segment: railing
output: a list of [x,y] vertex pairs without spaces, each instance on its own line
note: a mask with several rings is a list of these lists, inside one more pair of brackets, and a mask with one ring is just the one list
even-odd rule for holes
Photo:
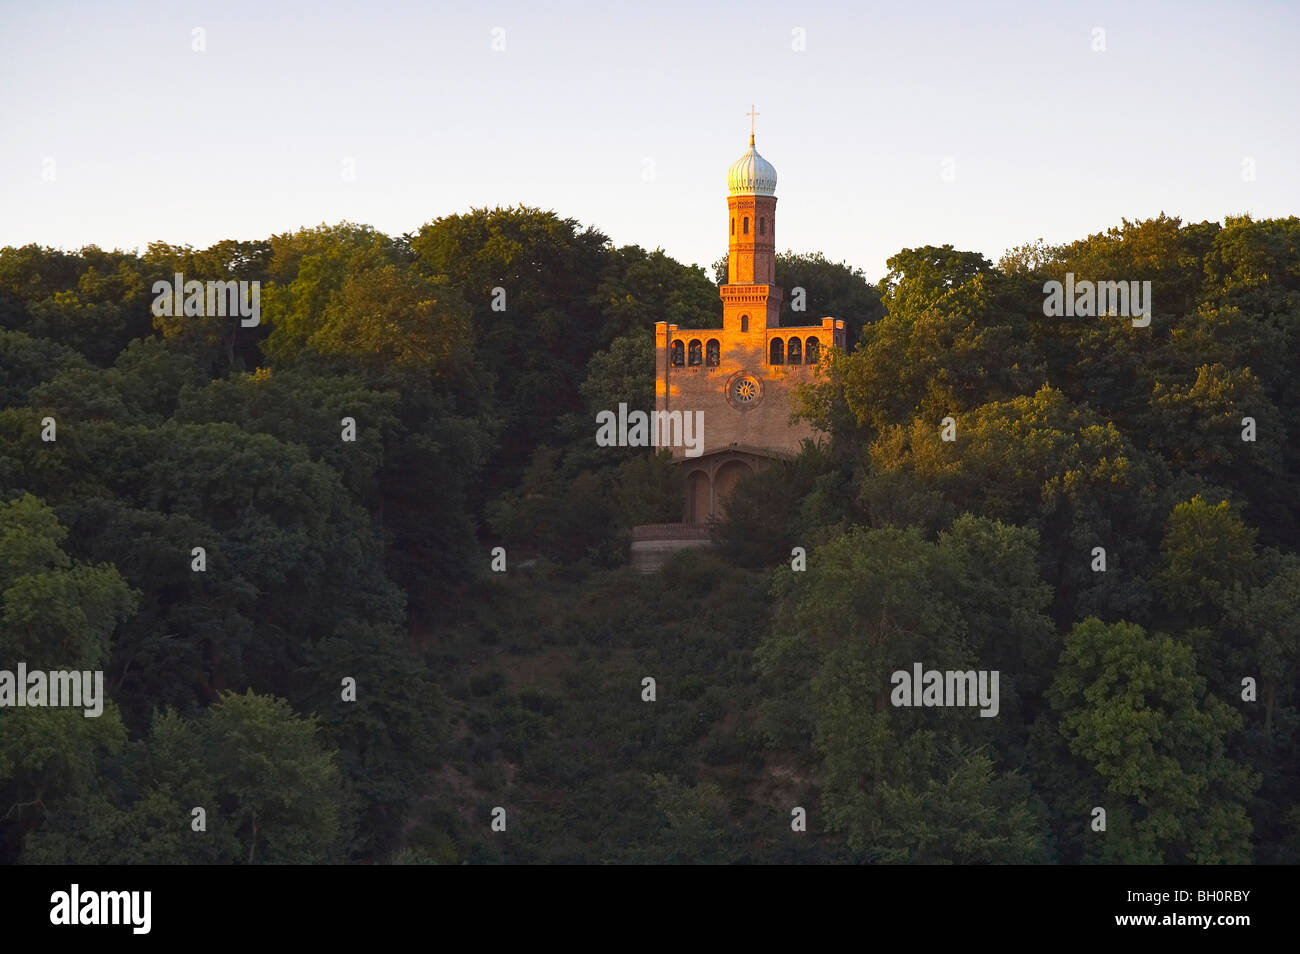
[[632,541],[669,540],[706,540],[710,538],[710,526],[705,523],[669,523],[667,524],[654,524],[637,526],[632,528]]

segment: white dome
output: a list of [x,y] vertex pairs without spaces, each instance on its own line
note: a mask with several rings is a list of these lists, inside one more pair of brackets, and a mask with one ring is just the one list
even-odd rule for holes
[[774,195],[777,182],[777,174],[773,165],[757,153],[752,135],[750,148],[740,159],[733,163],[728,172],[728,187],[730,195]]

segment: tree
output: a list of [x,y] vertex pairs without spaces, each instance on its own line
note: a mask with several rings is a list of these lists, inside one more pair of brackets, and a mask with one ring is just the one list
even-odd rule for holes
[[1232,592],[1243,588],[1254,574],[1256,532],[1242,521],[1225,499],[1214,505],[1198,494],[1173,508],[1166,525],[1160,549],[1161,561],[1157,582],[1168,618],[1188,628],[1211,625],[1222,618]]
[[630,457],[618,467],[611,491],[614,503],[613,509],[620,527],[629,528],[644,524],[674,522],[680,518],[684,493],[684,475],[681,468],[672,464],[670,450],[661,450],[654,454],[640,453]]
[[[1166,385],[1156,381],[1151,398],[1150,441],[1178,471],[1193,474],[1214,485],[1228,489],[1250,506],[1253,522],[1286,534],[1294,519],[1290,507],[1277,500],[1277,488],[1286,484],[1282,471],[1285,443],[1280,415],[1269,400],[1259,379],[1247,368],[1230,369],[1216,363],[1199,367],[1194,383]],[[1255,422],[1256,441],[1242,441],[1243,419],[1248,416]]]
[[[336,753],[321,744],[315,717],[299,718],[282,699],[250,693],[228,693],[194,722],[167,711],[156,713],[148,739],[134,744],[105,791],[84,791],[66,799],[40,829],[29,835],[24,860],[36,863],[168,864],[189,863],[320,863],[339,860],[343,797]],[[195,808],[202,808],[205,830],[194,831]]]
[[89,368],[88,362],[73,350],[55,342],[16,331],[0,331],[0,407],[27,404],[29,391],[37,385],[53,378],[62,371],[78,368]]
[[646,787],[653,796],[656,809],[661,818],[652,841],[641,849],[639,860],[658,864],[726,863],[734,859],[734,850],[729,845],[726,805],[723,792],[718,786],[707,782],[691,785],[676,777],[654,774],[648,777]]
[[315,354],[346,359],[350,365],[363,368],[407,370],[416,369],[435,378],[453,375],[471,359],[472,342],[467,308],[459,293],[441,281],[428,280],[409,268],[386,264],[378,268],[350,272],[335,298],[325,307],[316,325],[306,337],[305,346]]
[[632,332],[615,339],[606,350],[598,351],[592,355],[587,367],[586,375],[578,389],[586,401],[586,409],[593,431],[595,414],[605,410],[617,411],[619,403],[626,403],[629,409],[652,410],[655,406],[655,340],[652,327]]
[[0,659],[26,661],[29,669],[84,670],[100,669],[108,657],[110,633],[136,609],[136,598],[114,566],[105,564],[90,566],[73,563],[60,548],[67,534],[48,507],[29,494],[0,507],[0,634]]
[[491,463],[486,498],[517,481],[536,446],[554,442],[556,423],[562,415],[580,409],[571,383],[580,377],[593,351],[609,343],[601,338],[605,323],[591,290],[605,271],[609,241],[602,233],[550,212],[521,207],[514,209],[476,209],[467,214],[443,217],[423,226],[410,242],[420,268],[430,276],[446,276],[469,305],[479,363],[495,379],[496,412],[505,423],[500,453]]
[[1191,648],[1165,635],[1128,623],[1107,624],[1092,617],[1074,627],[1066,641],[1049,700],[1058,717],[1058,732],[1071,754],[1089,768],[1064,810],[1077,819],[1076,830],[1083,830],[1093,805],[1107,808],[1107,835],[1086,840],[1084,858],[1111,863],[1247,863],[1251,858],[1251,824],[1244,805],[1259,784],[1258,777],[1226,756],[1227,739],[1242,728],[1242,718],[1207,690]]
[[202,728],[202,742],[209,750],[207,765],[217,780],[218,796],[242,843],[248,850],[247,863],[323,862],[335,858],[340,828],[340,779],[336,754],[325,749],[317,739],[318,719],[297,717],[284,700],[249,693],[228,693],[209,711]]
[[564,562],[576,561],[609,539],[615,527],[615,517],[610,506],[608,492],[598,477],[586,472],[571,480],[563,477],[558,468],[559,451],[549,447],[538,447],[519,487],[491,503],[486,511],[489,524],[498,537],[508,545],[521,546],[528,552],[540,552]]
[[[61,549],[67,533],[47,506],[29,494],[0,506],[0,661],[26,664],[28,671],[92,672],[103,669],[109,653],[109,635],[135,609],[135,597],[114,567],[77,565]],[[115,705],[100,696],[98,716],[86,717],[92,701],[83,697],[84,706],[0,708],[0,859],[11,860],[27,830],[40,821],[60,798],[92,789],[103,754],[117,751],[125,741],[125,731]]]
[[0,250],[0,288],[29,304],[49,298],[57,292],[75,287],[82,266],[78,255],[49,247],[42,247],[33,243],[20,247],[7,246]]
[[725,516],[719,522],[716,537],[728,559],[743,567],[767,567],[788,561],[792,546],[802,545],[806,548],[821,542],[826,532],[822,521],[830,522],[835,515],[827,514],[812,495],[831,468],[829,453],[824,445],[805,440],[798,455],[790,460],[778,460],[741,478],[728,500]]
[[[208,756],[196,725],[170,710],[155,712],[147,737],[133,741],[110,760],[103,786],[65,798],[39,828],[29,832],[23,846],[23,862],[34,864],[234,864],[247,856],[228,818],[222,813],[215,779],[207,762]],[[203,808],[204,830],[195,832],[195,808]]]
[[[1031,392],[1042,380],[1039,359],[1026,344],[1028,319],[1011,307],[1008,284],[989,271],[981,258],[963,253],[937,254],[937,250],[909,250],[889,260],[894,270],[885,284],[887,316],[863,328],[856,351],[835,357],[829,381],[834,393],[820,398],[822,407],[841,397],[862,440],[869,441],[883,430],[918,415],[937,419],[993,401],[1006,400]],[[843,430],[849,422],[842,416],[822,423]]]
[[[853,268],[844,262],[832,263],[820,252],[798,254],[788,251],[776,256],[776,283],[786,291],[781,305],[780,320],[781,326],[818,324],[822,317],[833,317],[845,321],[846,349],[852,352],[864,327],[877,321],[883,316],[884,310],[878,290],[868,282],[860,269]],[[792,309],[795,288],[803,288],[806,296],[803,310],[797,313]]]
[[[793,731],[810,731],[820,762],[824,811],[829,829],[844,833],[855,856],[868,860],[957,861],[1031,861],[1045,858],[1045,835],[1026,786],[1012,775],[995,773],[991,756],[978,751],[992,741],[990,721],[956,708],[898,708],[891,703],[891,673],[917,662],[943,670],[984,669],[991,653],[1003,651],[982,619],[968,627],[959,598],[974,592],[992,594],[1009,579],[1017,582],[1000,592],[992,616],[1019,620],[1030,638],[1041,640],[1050,623],[1041,613],[1046,595],[1036,581],[1031,536],[984,521],[965,521],[940,545],[926,542],[916,530],[852,530],[810,552],[806,572],[778,572],[773,582],[774,629],[759,647],[756,660],[774,698],[765,711],[770,733],[791,745]],[[958,820],[965,824],[962,838],[930,840]]]
[[889,271],[880,284],[884,305],[890,316],[916,316],[935,306],[948,310],[963,307],[953,303],[977,291],[980,286],[976,279],[993,273],[992,265],[980,253],[957,251],[950,244],[941,247],[927,246],[915,249],[904,249],[886,261]]
[[[869,448],[869,471],[860,480],[859,501],[872,523],[905,526],[911,524],[938,529],[964,511],[1037,529],[1044,575],[1056,592],[1054,615],[1059,625],[1069,624],[1080,605],[1092,612],[1147,612],[1147,587],[1132,574],[1153,562],[1150,541],[1160,518],[1159,464],[1133,446],[1117,428],[1087,410],[1072,406],[1060,392],[1045,386],[1033,396],[982,405],[968,413],[955,415],[957,441],[944,441],[938,418],[917,417],[908,425],[888,426]],[[1110,563],[1131,568],[1128,576],[1092,571],[1092,549],[1103,545]]]
[[659,249],[649,253],[638,246],[625,246],[608,252],[602,275],[596,285],[591,302],[599,308],[604,321],[597,340],[602,343],[626,336],[643,336],[652,342],[655,322],[666,320],[683,329],[721,327],[722,306],[716,283],[710,281],[701,267],[683,265]]
[[[312,336],[318,332],[326,311],[340,293],[350,275],[391,265],[400,266],[409,262],[409,251],[404,245],[366,226],[345,222],[332,227],[326,225],[273,236],[270,241],[269,284],[262,289],[261,304],[263,321],[271,330],[260,346],[275,367],[283,367],[302,357]],[[384,319],[381,314],[370,315],[371,324]],[[353,298],[362,297],[357,289]]]
[[[1269,568],[1253,580],[1250,589],[1222,594],[1228,606],[1227,629],[1244,634],[1251,651],[1245,658],[1237,657],[1244,664],[1238,668],[1258,672],[1264,710],[1263,727],[1266,734],[1272,734],[1275,715],[1280,706],[1295,706],[1299,700],[1296,690],[1300,675],[1300,559],[1293,554],[1282,554],[1272,551],[1255,565]],[[1224,673],[1224,684],[1229,682],[1228,674]]]

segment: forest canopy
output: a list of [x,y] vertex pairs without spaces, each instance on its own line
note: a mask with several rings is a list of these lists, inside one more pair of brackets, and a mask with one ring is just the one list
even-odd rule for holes
[[[820,439],[740,483],[711,551],[680,553],[651,576],[628,566],[631,527],[680,519],[682,476],[663,453],[596,446],[594,416],[602,408],[654,406],[654,321],[698,329],[721,324],[717,276],[544,210],[476,208],[395,237],[349,222],[198,249],[155,242],[143,252],[0,248],[0,669],[103,669],[108,699],[98,719],[70,709],[0,708],[0,863],[487,862],[1300,863],[1300,219],[1136,220],[1065,245],[1028,244],[994,261],[947,245],[900,250],[878,283],[815,252],[778,255],[777,284],[806,290],[807,314],[782,312],[785,325],[841,317],[850,334],[798,402]],[[890,706],[889,674],[914,662],[1001,672],[1000,713]],[[1152,319],[1044,315],[1044,284],[1064,277],[1149,282]],[[154,283],[185,279],[260,282],[261,322],[153,312]],[[508,571],[491,572],[492,548],[505,548]],[[505,833],[490,828],[496,806],[510,816]],[[791,830],[793,809],[806,810],[807,832]]]

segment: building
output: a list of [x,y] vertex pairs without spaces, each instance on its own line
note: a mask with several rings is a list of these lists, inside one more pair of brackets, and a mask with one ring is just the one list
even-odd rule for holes
[[727,498],[742,476],[772,461],[796,454],[803,439],[814,435],[810,424],[790,421],[795,386],[813,380],[814,368],[832,346],[845,346],[844,321],[828,317],[808,325],[782,327],[778,319],[784,291],[775,284],[776,189],[777,175],[773,165],[757,153],[752,132],[749,149],[728,171],[728,277],[720,292],[723,303],[722,328],[686,330],[668,322],[656,322],[656,412],[702,412],[703,446],[698,456],[687,457],[685,447],[673,447],[673,462],[686,470],[686,489],[681,524],[637,527],[633,536],[633,562],[645,570],[657,567],[666,553],[684,546],[707,545],[709,523],[724,516]]

